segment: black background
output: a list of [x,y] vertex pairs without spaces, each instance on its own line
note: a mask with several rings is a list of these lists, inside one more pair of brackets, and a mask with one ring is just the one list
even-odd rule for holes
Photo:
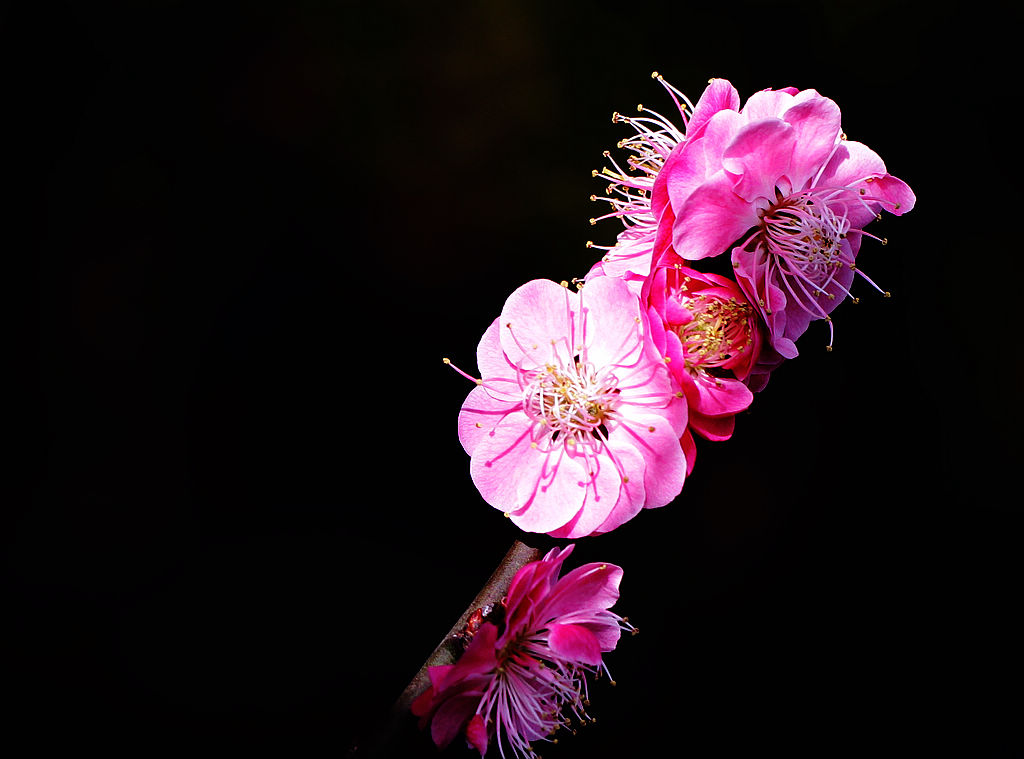
[[[163,3],[9,5],[1,16],[5,106],[8,231],[9,291],[32,301],[10,324],[33,386],[26,432],[14,440],[31,493],[4,510],[8,690],[15,697],[14,730],[36,745],[137,756],[199,751],[337,756],[374,725],[520,532],[478,497],[454,425],[469,384],[441,363],[444,355],[473,372],[476,342],[511,290],[529,279],[582,277],[594,258],[584,241],[612,242],[615,222],[590,227],[602,151],[630,133],[608,118],[641,102],[667,114],[672,105],[649,73],[656,69],[696,100],[710,76],[729,77],[744,97],[762,87],[813,87],[840,103],[846,133],[874,148],[919,197],[914,212],[876,224],[888,247],[865,243],[858,264],[894,295],[839,306],[835,352],[815,324],[724,444],[704,445],[681,497],[606,536],[579,541],[571,564],[600,559],[626,568],[619,606],[642,630],[606,658],[619,683],[592,690],[597,724],[543,752],[546,757],[650,755],[663,739],[690,756],[891,754],[918,755],[955,746],[968,756],[1021,755],[1019,639],[1013,612],[1020,602],[1021,255],[1016,26],[1009,4],[645,3],[548,4],[541,2]],[[434,755],[430,741],[414,733],[402,755]]]

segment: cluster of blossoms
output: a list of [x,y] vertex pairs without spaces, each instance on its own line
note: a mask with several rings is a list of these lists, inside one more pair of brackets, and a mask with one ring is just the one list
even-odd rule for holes
[[863,228],[885,211],[899,216],[914,208],[915,196],[904,182],[889,174],[879,155],[843,134],[838,105],[815,91],[789,88],[756,92],[741,106],[738,93],[727,80],[713,78],[695,105],[656,73],[678,110],[681,125],[641,106],[638,117],[613,116],[636,132],[618,144],[627,154],[624,167],[615,161],[594,175],[607,179],[608,215],[624,224],[614,246],[595,246],[604,253],[573,290],[568,282],[530,281],[513,292],[477,347],[479,378],[460,411],[458,435],[471,460],[471,477],[484,498],[524,530],[570,539],[609,532],[645,509],[666,505],[679,494],[696,458],[696,439],[725,440],[733,434],[736,413],[748,408],[775,368],[797,354],[796,342],[812,321],[824,320],[833,334],[831,311],[850,294],[856,276],[882,292],[857,266],[856,257],[865,236],[886,243]]
[[588,714],[587,675],[609,674],[601,655],[615,648],[623,630],[636,632],[629,622],[608,609],[618,600],[622,569],[610,564],[586,563],[559,578],[561,566],[573,549],[572,544],[563,549],[553,549],[541,560],[528,563],[517,572],[504,599],[467,633],[468,644],[456,663],[429,668],[431,686],[411,704],[423,727],[429,726],[434,742],[443,749],[461,734],[483,757],[489,745],[496,743],[503,758],[508,748],[514,756],[536,756],[530,743],[540,740],[557,741],[556,732],[571,725],[569,712],[584,724],[593,720]]

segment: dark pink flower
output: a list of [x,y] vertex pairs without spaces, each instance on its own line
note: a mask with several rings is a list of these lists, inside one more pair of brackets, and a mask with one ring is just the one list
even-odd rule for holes
[[618,598],[622,569],[614,565],[593,563],[580,566],[559,579],[562,564],[574,548],[571,544],[564,549],[553,549],[541,560],[527,564],[518,571],[501,606],[505,614],[489,615],[473,636],[463,655],[455,664],[430,668],[431,687],[414,702],[412,709],[423,728],[429,723],[433,740],[440,747],[446,746],[461,732],[482,757],[493,740],[497,742],[502,757],[509,748],[515,757],[534,756],[531,742],[550,739],[571,714],[587,722],[587,676],[608,672],[601,655],[614,649],[623,630],[636,631],[626,620],[609,610]]
[[481,375],[458,416],[460,441],[471,458],[471,477],[486,502],[503,511],[522,530],[572,538],[611,531],[646,508],[664,506],[682,490],[687,466],[678,441],[686,426],[687,409],[683,395],[653,343],[647,314],[636,294],[621,280],[601,276],[577,291],[544,279],[522,285],[508,298],[501,315],[485,333],[476,352]]
[[747,296],[765,319],[773,347],[786,359],[797,355],[795,341],[814,319],[831,321],[829,313],[848,295],[857,269],[855,261],[863,236],[875,237],[862,229],[884,209],[898,216],[914,208],[915,196],[906,184],[889,173],[878,155],[859,142],[847,140],[842,131],[838,105],[813,90],[767,90],[753,94],[740,110],[737,91],[724,79],[713,80],[694,108],[685,140],[674,148],[658,175],[652,195],[653,210],[672,228],[672,246],[677,254],[690,261],[719,255],[730,249],[737,279]]
[[661,352],[669,358],[669,369],[683,388],[689,409],[688,430],[682,441],[688,465],[692,470],[695,453],[692,432],[710,440],[727,440],[733,432],[736,414],[749,407],[754,397],[746,382],[758,363],[762,341],[760,318],[735,282],[725,277],[676,264],[659,268],[653,273],[645,290],[653,318],[665,326],[663,341],[656,341]]

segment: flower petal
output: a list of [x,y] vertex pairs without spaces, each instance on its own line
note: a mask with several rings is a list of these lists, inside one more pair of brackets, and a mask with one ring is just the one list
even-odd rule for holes
[[452,696],[444,701],[436,710],[431,720],[431,737],[438,748],[445,749],[461,731],[463,727],[475,712],[482,696],[482,691],[467,691]]
[[537,279],[520,286],[507,299],[500,316],[500,343],[509,362],[527,368],[535,368],[549,362],[564,365],[572,358],[578,340],[579,320],[579,294],[550,280]]
[[746,201],[752,202],[760,198],[771,200],[775,195],[774,191],[779,179],[789,171],[796,141],[795,129],[784,121],[774,117],[751,122],[741,129],[722,154],[722,165],[724,170],[734,178],[733,191]]
[[728,80],[720,78],[716,78],[711,80],[696,103],[692,114],[687,123],[687,139],[692,139],[699,135],[705,124],[717,113],[724,110],[739,111],[740,101],[738,92]]
[[513,410],[521,406],[521,400],[514,403],[495,397],[492,391],[482,386],[475,386],[462,405],[458,419],[458,433],[460,442],[467,453],[472,456],[481,439],[488,434]]
[[676,252],[685,259],[694,260],[720,255],[757,223],[757,209],[734,192],[732,177],[721,171],[694,191],[682,208],[678,211],[673,230],[673,246]]
[[560,657],[571,662],[596,666],[601,664],[601,648],[598,640],[594,633],[582,626],[573,624],[557,624],[549,625],[548,644],[552,651]]
[[549,453],[545,454],[538,450],[533,457],[541,463],[530,463],[514,475],[517,487],[515,509],[509,509],[511,521],[524,531],[547,533],[560,527],[573,518],[582,506],[593,479],[587,469],[587,463],[582,456],[569,455],[566,445],[559,444]]
[[466,726],[465,733],[467,740],[473,748],[477,750],[482,758],[486,754],[488,745],[488,732],[484,721],[480,714],[474,714]]
[[646,463],[634,447],[609,439],[610,456],[602,456],[602,488],[596,492],[588,491],[587,497],[579,512],[561,528],[547,533],[554,537],[565,538],[575,538],[593,535],[597,530],[608,531],[608,524],[620,525],[634,516],[643,508],[645,497],[643,479]]
[[573,569],[559,579],[544,602],[537,609],[537,618],[542,624],[584,611],[605,610],[615,604],[619,597],[619,586],[623,573],[622,567],[612,564],[592,562]]
[[639,332],[638,321],[641,311],[640,299],[623,280],[606,277],[594,280],[586,285],[582,293],[582,307],[583,315],[581,335],[581,343],[586,346],[585,355],[581,354],[581,359],[590,362],[599,367],[634,363],[641,349],[642,341],[638,338]]
[[790,107],[784,114],[784,120],[793,126],[795,137],[795,143],[791,166],[787,174],[791,184],[790,191],[803,189],[810,179],[816,175],[832,153],[840,139],[841,131],[841,114],[838,105],[830,99],[822,97],[811,91],[803,91],[801,97],[811,92],[812,96]]

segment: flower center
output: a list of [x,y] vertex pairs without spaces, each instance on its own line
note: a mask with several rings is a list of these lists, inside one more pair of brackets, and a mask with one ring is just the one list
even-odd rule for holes
[[693,314],[692,320],[675,328],[681,340],[687,368],[713,369],[726,367],[748,349],[753,339],[751,323],[752,307],[733,298],[725,299],[698,293],[694,295],[681,294],[682,305]]
[[610,373],[599,373],[591,364],[577,360],[571,368],[567,369],[549,364],[542,370],[533,372],[524,392],[524,410],[530,418],[545,428],[544,435],[550,443],[562,438],[567,446],[593,439],[595,435],[601,438],[608,436],[605,424],[613,415],[619,394],[617,377]]
[[851,227],[847,217],[837,215],[827,204],[810,193],[803,193],[779,199],[764,214],[761,221],[762,232],[768,251],[776,256],[785,273],[798,278],[808,284],[822,289],[830,282],[836,270],[845,263],[841,243]]

